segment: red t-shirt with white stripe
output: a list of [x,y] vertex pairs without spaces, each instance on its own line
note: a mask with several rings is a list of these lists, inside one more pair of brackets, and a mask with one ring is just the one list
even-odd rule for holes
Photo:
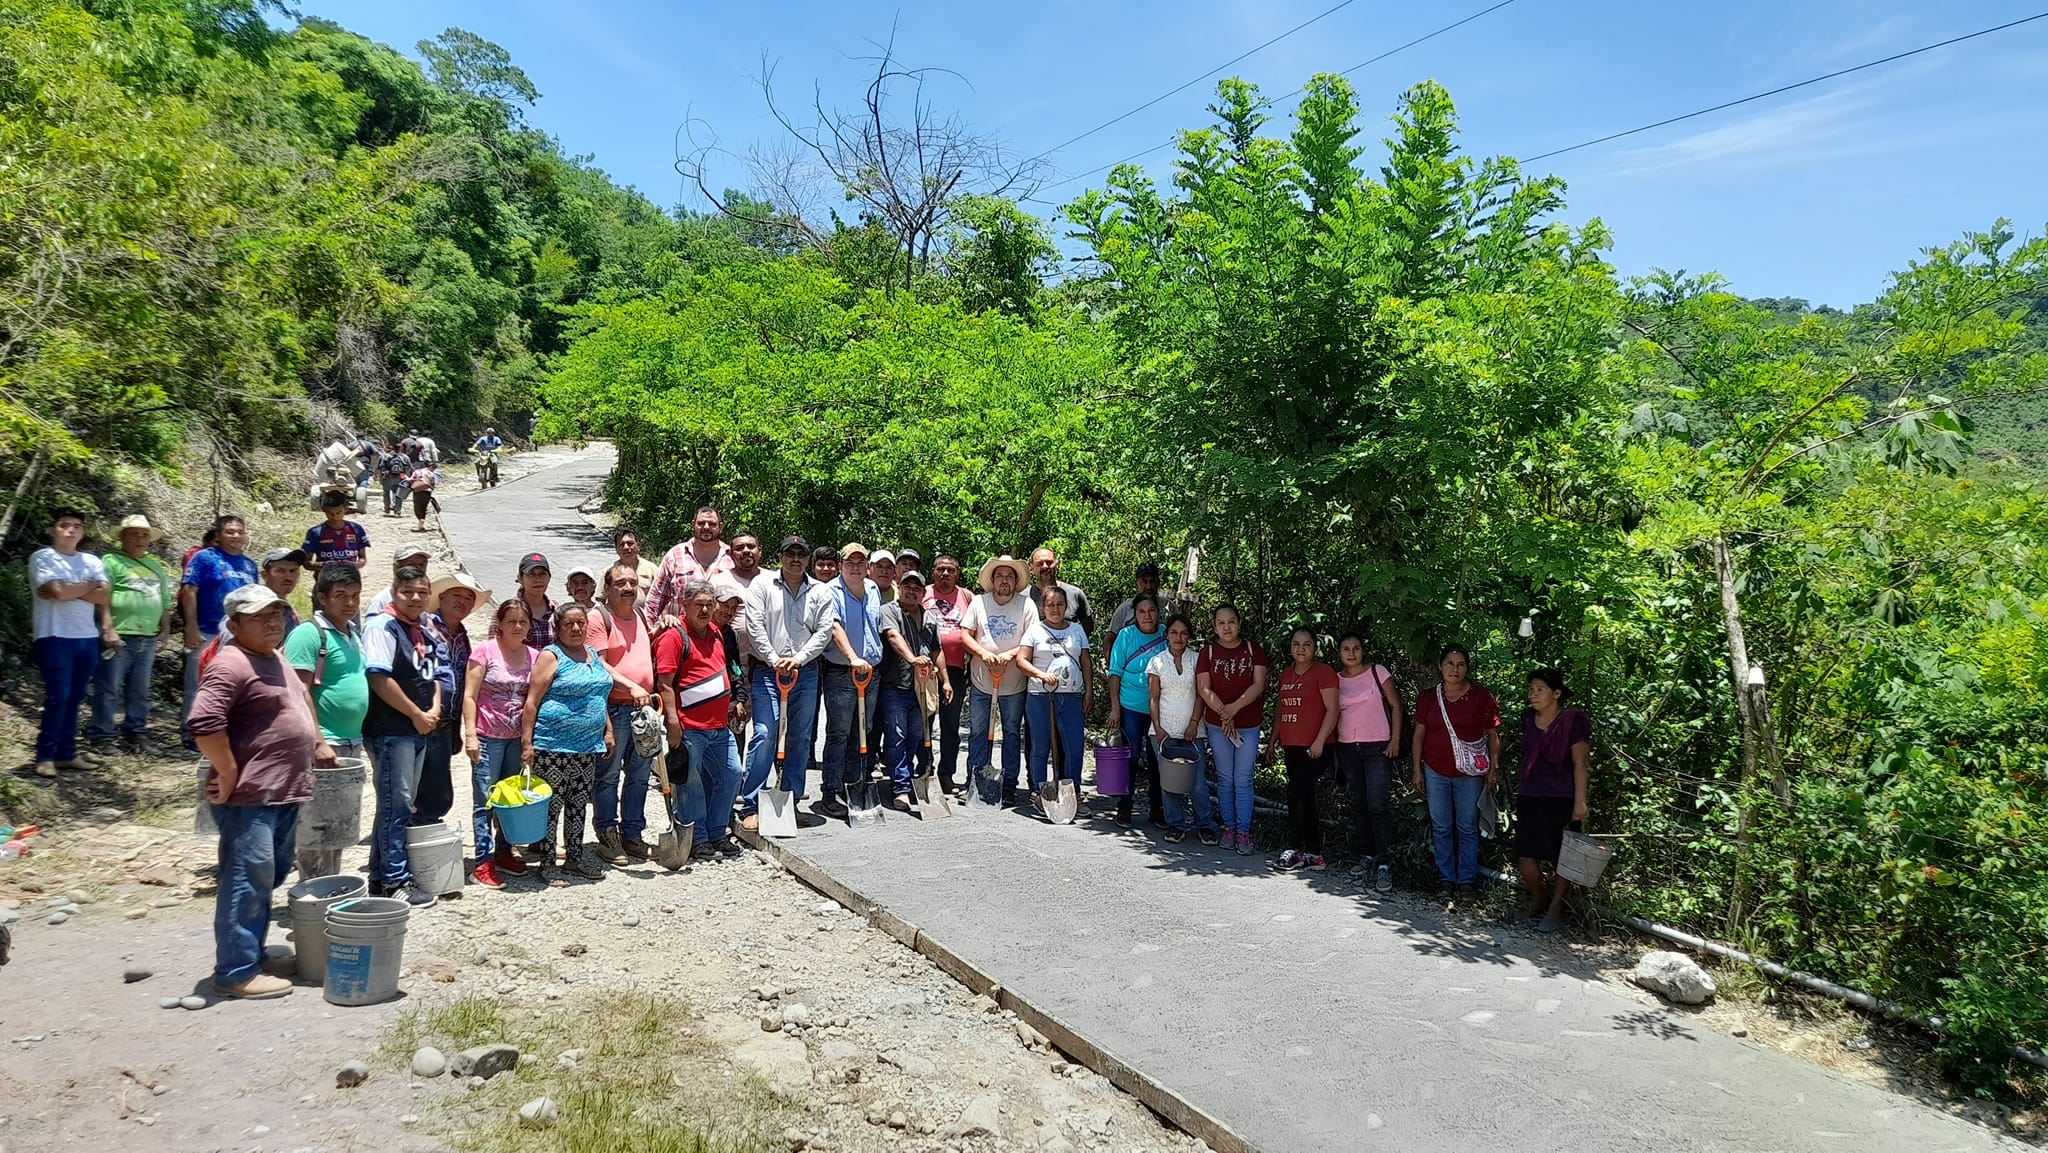
[[685,729],[708,730],[725,728],[731,699],[731,688],[722,631],[713,627],[707,636],[689,635],[689,654],[683,656],[683,641],[686,628],[665,630],[656,638],[654,664],[657,675],[672,675],[681,725]]

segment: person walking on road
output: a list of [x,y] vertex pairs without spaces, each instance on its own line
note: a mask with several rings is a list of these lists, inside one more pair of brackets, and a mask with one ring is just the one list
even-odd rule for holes
[[1155,753],[1149,738],[1152,727],[1150,688],[1146,673],[1152,658],[1167,648],[1157,596],[1142,592],[1132,599],[1131,622],[1112,635],[1107,671],[1110,701],[1109,725],[1122,736],[1125,746],[1131,750],[1133,778],[1131,790],[1118,799],[1117,823],[1128,828],[1132,823],[1133,799],[1141,776],[1149,781],[1150,823],[1157,826],[1166,825]]
[[588,610],[572,603],[559,609],[557,638],[534,660],[522,722],[521,745],[522,764],[550,787],[551,795],[544,839],[529,854],[551,886],[567,885],[567,877],[553,869],[556,832],[560,829],[563,872],[590,879],[603,878],[604,870],[585,855],[583,829],[595,774],[618,740],[631,741],[630,733],[615,732],[606,702],[615,682],[602,657],[587,645]]
[[540,654],[526,643],[532,617],[524,602],[515,598],[500,602],[493,616],[492,635],[470,653],[465,670],[465,691],[462,698],[463,747],[472,771],[472,819],[475,855],[471,878],[487,888],[502,888],[504,875],[523,875],[528,866],[495,829],[488,799],[492,786],[519,771],[523,764],[522,737],[525,707],[533,669]]
[[207,663],[189,720],[191,733],[210,767],[204,792],[220,831],[214,934],[216,953],[211,982],[217,994],[228,998],[265,999],[288,995],[294,987],[289,980],[261,972],[274,895],[292,869],[299,807],[313,796],[312,756],[318,735],[299,682],[278,652],[285,635],[281,598],[260,584],[235,589],[223,602],[224,626],[234,640]]
[[[961,621],[961,644],[976,661],[971,669],[967,779],[969,786],[983,790],[982,798],[1008,807],[1018,803],[1013,795],[1022,769],[1025,679],[1014,666],[1025,632],[1039,621],[1036,603],[1019,591],[1026,576],[1023,564],[1007,554],[987,560],[978,573],[983,592],[972,600]],[[1003,765],[996,795],[988,797],[985,782],[995,763],[991,724],[992,714],[1000,718]]]
[[738,749],[731,727],[737,715],[736,685],[737,657],[728,646],[730,631],[719,624],[720,600],[714,582],[700,578],[686,582],[678,606],[686,616],[682,629],[663,629],[654,643],[657,688],[668,739],[667,772],[676,800],[676,818],[694,827],[692,856],[709,858],[734,857],[742,852],[727,835],[742,775]]
[[36,744],[35,773],[53,779],[59,768],[88,769],[98,767],[97,759],[77,748],[79,717],[104,649],[111,650],[121,643],[111,612],[111,586],[102,559],[79,548],[86,532],[83,513],[65,509],[57,514],[49,531],[51,545],[33,552],[29,564],[33,651],[46,691]]
[[898,578],[900,596],[882,610],[881,629],[887,648],[878,676],[884,717],[883,758],[892,787],[894,807],[907,808],[914,775],[930,775],[934,771],[932,750],[928,741],[930,721],[919,701],[920,677],[937,680],[941,705],[951,696],[951,685],[944,683],[939,636],[934,615],[924,608],[925,580],[914,568]]
[[427,531],[426,518],[430,505],[436,505],[434,494],[439,480],[436,465],[430,461],[422,460],[413,466],[409,474],[407,483],[411,494],[414,514],[417,522],[414,531],[421,534]]
[[1457,899],[1470,899],[1476,892],[1479,841],[1478,810],[1481,793],[1495,788],[1500,744],[1498,703],[1490,692],[1469,679],[1469,652],[1455,643],[1443,649],[1439,663],[1441,684],[1419,701],[1415,713],[1411,786],[1419,792],[1426,791],[1435,860],[1442,884],[1452,886]]
[[1217,786],[1224,845],[1247,857],[1252,854],[1253,777],[1259,754],[1264,697],[1269,675],[1268,657],[1260,645],[1241,636],[1242,618],[1234,605],[1227,603],[1216,606],[1212,618],[1215,640],[1203,646],[1197,661],[1197,690],[1205,709],[1206,732],[1217,769]]
[[122,750],[133,753],[144,750],[155,660],[161,646],[168,640],[178,584],[166,565],[148,550],[166,535],[141,514],[126,516],[119,528],[120,550],[101,557],[109,585],[109,609],[117,641],[99,663],[92,687],[88,743],[95,750],[117,740],[116,713],[121,713],[118,735]]
[[866,734],[857,728],[865,717],[881,722],[881,710],[873,675],[883,656],[880,597],[875,584],[867,579],[867,550],[863,544],[849,543],[839,551],[840,571],[826,586],[835,606],[831,645],[825,649],[821,666],[821,694],[826,720],[821,797],[812,807],[813,814],[830,819],[845,819],[853,788],[865,788],[868,779],[867,756],[860,751],[868,744]]
[[1193,627],[1185,617],[1176,615],[1165,624],[1166,649],[1152,656],[1146,668],[1155,763],[1166,759],[1189,760],[1194,764],[1193,786],[1189,794],[1165,793],[1163,797],[1167,826],[1166,840],[1174,844],[1184,840],[1190,828],[1190,807],[1193,825],[1203,845],[1215,846],[1219,838],[1210,805],[1206,740],[1202,737],[1203,715],[1196,686],[1198,657],[1190,651]]
[[707,579],[733,569],[735,564],[732,552],[723,542],[723,519],[715,508],[705,506],[697,510],[693,517],[691,537],[669,549],[658,566],[652,587],[647,591],[646,600],[649,613],[665,627],[675,627],[681,623],[679,607],[683,584],[692,579]]
[[1588,789],[1591,722],[1585,710],[1565,707],[1567,692],[1563,673],[1547,666],[1531,672],[1527,687],[1528,708],[1523,712],[1521,728],[1521,766],[1516,782],[1516,816],[1515,849],[1520,876],[1530,897],[1522,912],[1544,932],[1557,932],[1563,927],[1564,905],[1570,882],[1553,872],[1546,885],[1541,865],[1557,863],[1566,829],[1582,832],[1588,813]]
[[[1078,624],[1067,620],[1067,591],[1056,585],[1043,590],[1039,604],[1044,616],[1027,629],[1017,652],[1016,664],[1027,683],[1026,705],[1030,743],[1030,784],[1034,790],[1053,774],[1080,785],[1086,741],[1085,719],[1092,706],[1094,669],[1088,653],[1088,635]],[[1058,745],[1059,763],[1051,763],[1054,743]]]
[[[286,635],[284,656],[300,683],[317,732],[311,760],[316,767],[333,768],[342,757],[365,758],[364,726],[371,698],[365,663],[364,638],[356,616],[361,598],[361,574],[354,566],[337,563],[324,566],[314,579],[314,614]],[[302,880],[339,873],[342,853],[337,849],[310,849],[300,852],[298,862]]]
[[645,807],[653,761],[631,737],[635,714],[652,700],[655,684],[652,624],[640,605],[637,569],[621,561],[606,572],[604,603],[588,613],[587,643],[613,672],[615,683],[608,696],[609,721],[616,738],[597,770],[594,785],[594,824],[600,858],[615,866],[653,855],[645,840]]
[[410,457],[391,441],[385,440],[377,465],[376,473],[381,485],[385,517],[392,518],[400,515],[408,489],[412,462]]
[[938,631],[946,681],[951,691],[942,701],[939,717],[937,772],[943,789],[954,797],[964,795],[964,790],[956,778],[959,763],[962,714],[969,697],[968,653],[963,643],[962,622],[974,596],[959,585],[960,563],[949,554],[940,554],[934,558],[932,584],[925,594],[925,607],[933,614]]
[[1307,627],[1296,627],[1289,635],[1290,664],[1277,677],[1274,741],[1280,746],[1285,766],[1289,809],[1288,830],[1289,844],[1276,861],[1278,868],[1325,869],[1321,822],[1317,803],[1321,781],[1330,764],[1332,739],[1338,722],[1338,677],[1334,670],[1317,659],[1316,635]]
[[366,624],[364,644],[365,668],[372,697],[363,727],[371,762],[376,802],[370,873],[373,895],[399,897],[417,908],[432,905],[437,897],[414,883],[406,835],[425,762],[427,742],[441,722],[445,703],[441,685],[447,655],[442,643],[424,622],[432,587],[423,568],[408,565],[396,571],[392,604]]
[[1338,721],[1334,753],[1336,767],[1343,779],[1353,821],[1352,848],[1358,859],[1351,873],[1361,881],[1371,881],[1378,892],[1392,890],[1391,870],[1385,862],[1393,847],[1390,807],[1391,767],[1399,752],[1405,715],[1403,699],[1384,665],[1366,663],[1363,635],[1353,632],[1339,638]]
[[[804,794],[806,775],[815,736],[818,702],[818,660],[833,640],[836,611],[833,597],[825,585],[806,575],[813,551],[801,536],[784,538],[778,551],[780,571],[773,579],[757,579],[746,594],[744,612],[746,642],[754,661],[748,686],[754,720],[741,794],[742,826],[752,831],[758,824],[758,796],[777,760],[779,734],[784,737],[781,786],[799,800]],[[777,733],[785,707],[787,711],[786,735]],[[785,698],[777,683],[778,675],[790,686]]]

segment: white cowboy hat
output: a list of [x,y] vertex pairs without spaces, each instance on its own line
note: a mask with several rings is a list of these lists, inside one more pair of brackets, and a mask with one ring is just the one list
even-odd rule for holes
[[132,514],[121,520],[116,536],[131,530],[148,530],[152,542],[161,541],[167,535],[166,531],[153,525],[144,514]]
[[479,603],[493,599],[489,590],[483,588],[467,572],[457,572],[434,580],[430,588],[429,602],[437,606],[442,596],[448,591],[459,588],[468,590],[477,595]]
[[990,579],[997,566],[1005,566],[1011,569],[1016,576],[1020,590],[1029,581],[1026,565],[1007,553],[987,560],[979,571],[978,583],[981,588],[986,589],[990,587]]

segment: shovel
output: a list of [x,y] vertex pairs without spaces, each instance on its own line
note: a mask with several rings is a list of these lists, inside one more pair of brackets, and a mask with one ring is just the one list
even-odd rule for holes
[[885,809],[884,802],[886,792],[892,786],[887,782],[872,782],[862,781],[846,783],[848,810],[847,825],[852,828],[879,826],[883,822]]
[[[786,788],[762,789],[759,796],[758,829],[763,836],[789,838],[797,836],[797,818],[794,795]],[[779,698],[777,747],[774,764],[777,786],[783,785],[783,769],[786,753],[787,717],[789,696],[797,681],[797,673],[777,670],[775,679]]]
[[1078,791],[1074,782],[1064,776],[1059,744],[1056,693],[1048,692],[1049,713],[1048,734],[1050,745],[1050,756],[1047,780],[1040,785],[1039,803],[1049,821],[1055,824],[1070,824],[1075,820],[1078,810]]
[[[952,815],[936,773],[928,770],[913,777],[913,791],[919,805],[921,819],[927,820],[948,818]],[[917,695],[922,720],[925,761],[929,764],[931,757],[931,719],[938,707],[937,673],[931,669],[920,669],[916,675]]]
[[694,845],[694,824],[681,821],[676,814],[673,792],[667,766],[668,757],[680,755],[682,775],[687,782],[688,765],[686,750],[676,748],[655,759],[654,765],[671,828],[659,835],[654,855],[658,864],[670,872],[678,871],[686,865],[691,857]]

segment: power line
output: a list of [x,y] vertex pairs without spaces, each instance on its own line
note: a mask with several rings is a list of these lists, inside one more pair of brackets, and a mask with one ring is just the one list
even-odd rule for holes
[[1337,4],[1196,77],[1144,103],[1042,152],[1025,163],[1040,160],[1151,107],[1279,42],[1351,5],[1357,0],[1341,0]]
[[[1369,59],[1342,71],[1338,75],[1349,75],[1401,52],[1444,34],[1516,2],[1516,0],[1497,0],[1496,3],[1383,52]],[[1108,164],[1054,182],[1039,191],[1046,191],[1108,172],[1119,166],[1152,154],[1173,146],[1174,141],[1169,141],[1140,151]],[[1281,102],[1303,94],[1308,90],[1305,85],[1282,97]],[[1221,68],[1196,80],[1205,78]]]
[[1523,158],[1520,163],[1528,164],[1742,105],[1904,59],[1937,49],[2010,29],[2048,17],[2048,10],[2005,23],[1827,73],[1686,113]]

